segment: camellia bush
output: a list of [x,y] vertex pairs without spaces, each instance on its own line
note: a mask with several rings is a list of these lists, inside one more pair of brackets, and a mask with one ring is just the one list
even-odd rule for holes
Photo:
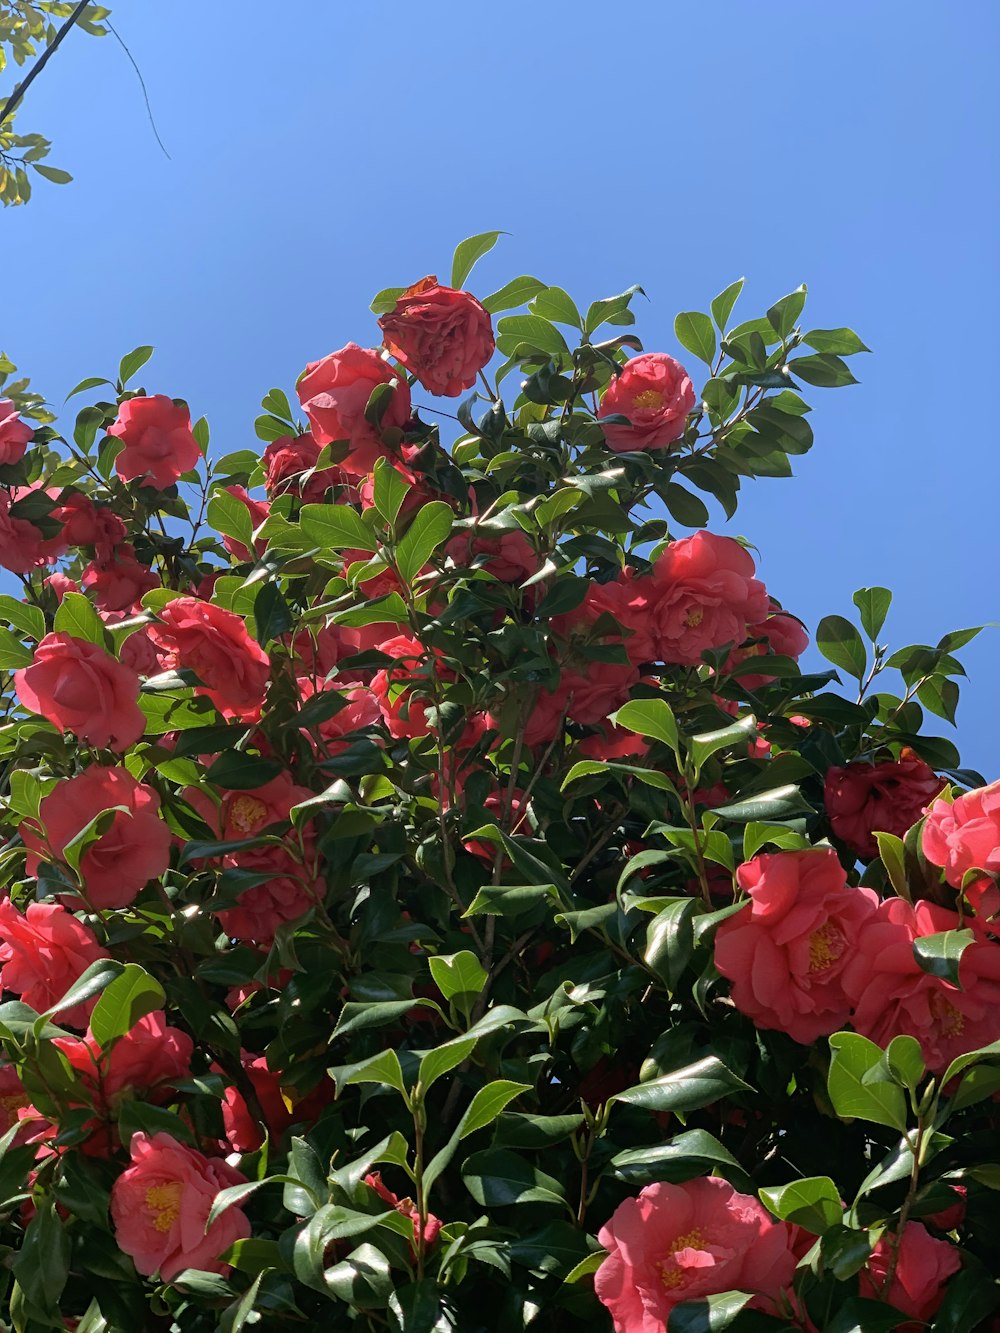
[[459,245],[450,279],[385,290],[342,331],[360,337],[305,367],[295,391],[267,390],[254,442],[226,453],[146,366],[148,346],[73,391],[86,403],[62,432],[21,380],[0,405],[0,558],[11,592],[0,596],[4,845],[0,910],[0,1203],[4,1324],[20,1333],[336,1329],[430,1333],[752,1330],[989,1330],[999,1292],[1000,1084],[1000,794],[924,725],[954,720],[966,628],[931,646],[884,643],[890,592],[875,586],[854,594],[857,621],[829,615],[814,631],[830,670],[800,671],[807,629],[758,579],[752,547],[709,531],[710,510],[732,517],[744,478],[784,477],[814,441],[806,395],[855,382],[845,358],[868,350],[849,328],[808,330],[804,287],[737,323],[738,282],[675,324],[688,369],[632,334],[638,287],[580,309],[564,290],[524,275],[479,300],[464,289],[493,232]]

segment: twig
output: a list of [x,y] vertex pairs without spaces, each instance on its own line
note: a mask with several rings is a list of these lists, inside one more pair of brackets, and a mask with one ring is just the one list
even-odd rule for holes
[[144,80],[140,70],[131,52],[114,27],[109,21],[105,20],[106,26],[121,46],[135,71],[141,87],[145,102],[148,118],[155,138],[164,155],[168,160],[172,160],[159,135],[153,116],[149,98]]
[[81,0],[56,34],[53,40],[23,80],[18,83],[0,111],[0,128],[4,124],[20,103],[31,84],[38,76],[70,30],[77,22],[89,4],[91,0]]

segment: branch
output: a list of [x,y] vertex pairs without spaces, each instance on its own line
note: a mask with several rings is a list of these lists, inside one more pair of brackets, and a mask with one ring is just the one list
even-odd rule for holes
[[6,122],[20,103],[31,84],[35,80],[70,30],[77,22],[89,4],[91,0],[80,0],[76,7],[58,31],[52,42],[45,50],[24,79],[18,83],[0,111],[0,128]]

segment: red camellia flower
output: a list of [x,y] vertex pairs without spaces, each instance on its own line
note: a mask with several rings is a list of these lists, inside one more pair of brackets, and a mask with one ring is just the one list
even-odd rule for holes
[[631,422],[628,426],[610,423],[602,426],[608,447],[617,452],[667,447],[679,438],[684,431],[687,415],[695,407],[696,397],[692,382],[685,369],[674,358],[662,353],[648,353],[637,356],[626,362],[620,373],[611,380],[601,399],[598,420],[614,415],[623,415]]
[[898,760],[877,763],[853,762],[841,767],[831,767],[826,773],[824,800],[833,833],[861,858],[871,860],[878,855],[875,831],[891,833],[901,838],[921,816],[925,808],[945,785],[944,781],[908,747],[904,747]]
[[526,536],[519,530],[493,536],[479,535],[474,529],[449,540],[445,548],[446,553],[459,568],[481,568],[502,583],[519,584],[536,572],[539,566],[539,558]]
[[315,794],[309,789],[295,784],[288,772],[283,772],[266,784],[254,789],[221,791],[221,802],[216,804],[204,789],[192,787],[185,789],[183,796],[219,837],[225,841],[253,838],[271,826],[287,821],[293,807]]
[[0,398],[0,465],[8,465],[18,462],[23,456],[28,444],[32,441],[34,429],[21,419],[14,403],[10,399]]
[[951,804],[944,800],[937,800],[931,805],[922,833],[923,853],[932,864],[943,867],[948,884],[961,890],[964,877],[970,870],[977,869],[1000,875],[1000,781],[957,797]]
[[750,896],[750,906],[721,923],[715,938],[715,963],[720,973],[732,982],[732,1003],[761,1027],[783,1031],[805,1045],[842,1027],[852,1008],[843,984],[843,974],[860,936],[868,928],[879,900],[871,890],[849,888],[843,868],[833,849],[766,853],[738,867],[737,883]]
[[216,915],[224,932],[232,938],[262,946],[270,945],[279,926],[302,915],[323,897],[324,886],[313,870],[302,864],[286,846],[273,844],[227,854],[223,859],[223,867],[259,873],[263,882],[243,890],[236,906],[217,910]]
[[763,584],[755,578],[755,564],[748,551],[735,540],[699,530],[695,535],[671,543],[656,561],[652,574],[648,631],[655,645],[656,660],[683,665],[700,665],[702,652],[729,644],[739,645],[747,636],[748,627],[765,619],[770,601]]
[[495,345],[490,316],[478,300],[467,292],[439,285],[436,277],[429,276],[405,290],[397,300],[394,309],[379,319],[387,350],[408,369],[430,393],[442,396],[455,397],[475,384],[477,373],[490,361]]
[[[953,1244],[933,1238],[921,1223],[909,1220],[898,1237],[891,1233],[884,1233],[859,1276],[859,1290],[862,1297],[885,1302],[920,1322],[900,1326],[902,1330],[916,1330],[931,1320],[944,1299],[948,1281],[961,1267],[960,1253]],[[893,1277],[887,1283],[891,1269]]]
[[[409,1198],[400,1199],[395,1193],[386,1187],[382,1181],[380,1172],[374,1172],[364,1176],[364,1183],[376,1193],[380,1198],[403,1216],[411,1220],[414,1231],[414,1244],[419,1233],[420,1219],[418,1210],[413,1200]],[[436,1241],[443,1224],[440,1219],[431,1214],[427,1214],[424,1220],[423,1237],[425,1245],[430,1246]]]
[[959,967],[960,987],[922,971],[913,954],[913,942],[920,937],[957,929],[961,923],[956,912],[923,900],[912,905],[896,897],[883,902],[857,938],[843,975],[843,984],[854,1005],[853,1027],[884,1049],[895,1036],[904,1033],[918,1038],[925,1062],[932,1073],[940,1075],[954,1058],[1000,1038],[1000,948],[990,939],[977,939],[963,950]]
[[218,1259],[236,1240],[248,1238],[252,1232],[247,1217],[239,1207],[231,1204],[210,1225],[206,1225],[215,1196],[220,1190],[245,1181],[246,1177],[221,1159],[211,1159],[162,1132],[149,1136],[139,1131],[132,1136],[130,1147],[132,1163],[118,1178],[112,1186],[110,1208],[118,1246],[132,1258],[138,1272],[149,1277],[156,1273],[166,1283],[187,1267],[226,1275],[231,1267]]
[[[12,487],[9,491],[0,489],[0,566],[16,574],[27,574],[37,567],[53,563],[65,552],[67,543],[62,531],[48,538],[29,518],[21,516],[16,507],[18,501],[28,499],[34,487]],[[58,508],[52,512],[52,517],[58,521]]]
[[82,571],[81,580],[83,588],[93,592],[95,601],[101,610],[116,611],[131,608],[145,593],[161,586],[160,580],[149,567],[140,563],[131,544],[123,543],[100,554]]
[[[10,898],[0,899],[0,981],[2,988],[20,996],[24,1003],[41,1012],[56,1004],[92,962],[110,956],[98,943],[93,933],[62,906],[46,902],[29,902],[24,914],[18,911]],[[96,996],[89,1001],[58,1012],[58,1019],[61,1025],[84,1026],[96,1001]]]
[[313,435],[307,432],[295,438],[288,436],[282,437],[267,445],[262,459],[265,475],[265,485],[270,499],[285,494],[297,495],[306,503],[322,503],[333,486],[350,487],[355,479],[337,467],[328,466],[315,472],[321,450]]
[[[311,1125],[334,1096],[335,1086],[331,1080],[324,1078],[318,1086],[304,1097],[293,1098],[290,1091],[282,1088],[280,1074],[270,1070],[265,1056],[254,1056],[243,1050],[239,1058],[256,1095],[272,1144],[277,1142],[292,1125]],[[234,1086],[225,1089],[222,1112],[226,1137],[233,1150],[242,1153],[256,1151],[264,1141],[264,1132],[252,1115],[243,1097]]]
[[50,633],[42,639],[35,650],[33,663],[13,673],[19,698],[26,708],[44,717],[64,733],[68,731],[94,746],[122,751],[136,742],[145,730],[145,717],[138,706],[139,682],[136,673],[117,661],[99,646],[64,633]]
[[379,432],[365,419],[365,410],[374,389],[380,384],[396,383],[381,420],[381,428],[403,428],[409,420],[411,410],[409,386],[396,370],[375,351],[350,342],[344,348],[308,365],[297,386],[298,395],[311,424],[313,437],[319,446],[341,441],[350,441],[351,451],[338,465],[352,476],[363,476],[371,471],[377,458],[387,453],[381,444]]
[[194,689],[212,700],[218,710],[226,717],[250,718],[257,713],[263,700],[270,672],[269,658],[263,648],[251,638],[241,617],[218,606],[193,597],[180,597],[158,609],[159,622],[149,627],[149,636],[170,669],[188,668],[198,676],[201,683]]
[[79,866],[88,903],[99,910],[126,907],[149,880],[160,876],[169,864],[170,830],[159,816],[160,798],[154,789],[136,780],[125,768],[109,768],[93,765],[76,777],[61,782],[40,802],[39,819],[45,837],[26,820],[19,827],[27,850],[27,874],[37,875],[40,860],[60,860],[64,848],[101,812],[119,807],[106,831],[84,851]]
[[426,708],[432,704],[430,678],[431,667],[425,649],[419,641],[404,635],[397,635],[379,645],[379,650],[396,660],[395,666],[377,671],[371,683],[371,690],[379,704],[385,724],[391,735],[396,738],[421,736],[429,734],[430,728],[426,718]]
[[138,480],[141,486],[153,486],[161,491],[174,484],[181,475],[195,467],[200,457],[200,450],[191,429],[189,408],[160,393],[154,396],[131,398],[120,405],[118,419],[108,429],[108,434],[122,440],[124,447],[115,460],[117,475],[124,481]]
[[659,1182],[645,1187],[638,1196],[622,1203],[598,1235],[608,1254],[594,1276],[595,1293],[611,1313],[616,1333],[664,1333],[672,1309],[679,1303],[737,1289],[753,1294],[752,1307],[774,1314],[778,1297],[791,1281],[797,1262],[788,1225],[771,1219],[755,1198],[738,1193],[722,1178],[699,1178],[677,1185]]
[[155,1011],[140,1019],[105,1052],[89,1030],[83,1038],[55,1038],[54,1042],[63,1052],[90,1092],[96,1109],[113,1113],[130,1092],[138,1093],[144,1100],[159,1101],[175,1083],[190,1076],[193,1042],[185,1032],[167,1024],[163,1011]]

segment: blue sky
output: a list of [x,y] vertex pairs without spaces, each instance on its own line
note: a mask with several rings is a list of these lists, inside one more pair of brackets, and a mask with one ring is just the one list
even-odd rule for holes
[[[881,582],[897,594],[885,634],[897,646],[1000,618],[994,562],[997,433],[990,389],[1000,259],[996,245],[999,10],[993,0],[866,0],[831,5],[790,0],[637,0],[628,7],[576,0],[503,6],[453,0],[399,6],[216,0],[192,8],[122,0],[111,17],[142,70],[169,161],[156,146],[134,71],[116,41],[73,34],[27,96],[20,124],[54,140],[51,162],[74,172],[70,187],[39,185],[29,207],[3,214],[6,261],[0,344],[55,404],[84,375],[112,373],[122,352],[149,341],[158,351],[143,379],[150,390],[184,397],[211,421],[213,454],[255,445],[252,424],[262,393],[348,340],[378,341],[368,302],[377,289],[448,271],[453,245],[468,234],[499,227],[509,232],[470,283],[481,295],[525,271],[567,288],[581,303],[642,283],[638,330],[648,349],[679,353],[672,331],[676,311],[701,308],[735,277],[746,274],[746,318],[806,280],[810,327],[854,326],[875,354],[854,360],[858,388],[812,392],[817,443],[790,480],[749,483],[733,527],[757,544],[768,588],[812,627],[824,613],[850,614],[853,589]],[[963,759],[992,777],[1000,773],[1000,720],[994,694],[1000,630],[990,630],[962,652],[970,674],[958,715]]]

